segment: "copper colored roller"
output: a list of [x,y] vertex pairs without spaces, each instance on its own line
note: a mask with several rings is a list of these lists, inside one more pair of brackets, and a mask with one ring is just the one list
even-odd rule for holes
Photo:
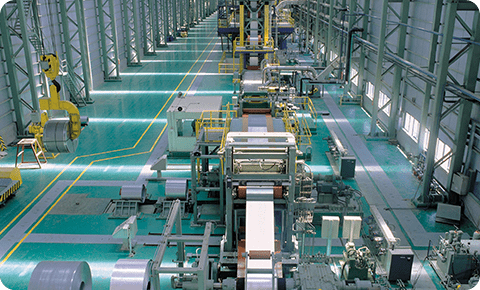
[[238,198],[245,199],[246,199],[246,186],[238,186]]
[[[275,199],[279,199],[283,198],[282,187],[282,186],[275,186],[273,187],[274,191],[274,197]],[[247,186],[238,186],[238,198],[245,199],[246,199],[246,192]]]
[[243,111],[244,114],[265,114],[270,113],[271,109],[269,108],[244,108]]
[[281,199],[283,197],[282,190],[282,186],[275,186],[273,187],[274,191],[274,198],[277,199]]
[[248,254],[250,259],[270,259],[271,255],[271,252],[268,250],[250,250]]

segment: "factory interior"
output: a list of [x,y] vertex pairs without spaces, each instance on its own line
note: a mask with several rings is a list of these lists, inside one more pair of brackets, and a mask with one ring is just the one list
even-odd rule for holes
[[480,277],[480,12],[475,3],[465,0],[16,0],[7,2],[0,11],[0,289],[56,290],[263,289],[333,290],[366,289],[474,289]]

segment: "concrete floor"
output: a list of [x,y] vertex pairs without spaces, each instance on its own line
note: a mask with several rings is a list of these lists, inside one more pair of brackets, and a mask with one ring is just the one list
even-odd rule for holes
[[[178,92],[200,96],[224,96],[224,103],[230,102],[233,91],[232,75],[217,74],[221,54],[220,40],[216,35],[216,14],[191,29],[187,38],[180,38],[160,50],[156,56],[144,57],[141,67],[130,67],[121,73],[122,81],[105,83],[91,93],[95,103],[80,109],[80,114],[90,116],[90,125],[81,133],[79,146],[75,154],[61,154],[40,169],[22,169],[23,184],[13,199],[0,209],[1,222],[0,231],[0,280],[10,289],[26,289],[33,269],[40,260],[86,260],[92,269],[94,289],[108,289],[114,264],[119,259],[127,257],[128,253],[120,251],[121,241],[110,238],[113,231],[124,220],[108,218],[110,214],[103,212],[105,200],[118,199],[121,185],[140,184],[156,173],[149,169],[153,161],[163,154],[167,144],[166,123],[166,111]],[[312,138],[313,158],[310,164],[316,173],[331,174],[332,170],[324,153],[329,148],[322,138],[328,134],[328,126],[346,140],[357,156],[356,182],[350,181],[351,185],[361,190],[368,203],[377,205],[403,244],[412,246],[417,256],[412,277],[417,280],[416,289],[442,289],[430,266],[421,266],[429,240],[433,240],[452,227],[434,222],[435,212],[415,209],[410,202],[418,187],[418,182],[411,172],[411,165],[396,147],[384,141],[366,141],[360,136],[367,133],[370,120],[359,106],[339,106],[338,89],[329,86],[327,95],[322,99],[313,99],[318,112],[329,112],[329,116],[319,117],[317,132]],[[153,214],[145,214],[138,222],[138,240],[148,240],[148,232],[162,232],[164,223]],[[147,191],[153,201],[164,195],[163,183],[148,182]],[[135,258],[152,258],[156,248],[138,243]],[[7,157],[0,161],[0,166],[14,166],[15,148],[9,148]],[[184,220],[184,233],[203,233],[203,227],[190,227],[190,220]],[[460,228],[471,234],[475,227],[465,220]],[[174,171],[170,176],[189,177],[189,171]],[[167,276],[162,281],[164,289],[169,289],[170,281]],[[173,248],[167,255],[166,261],[172,260],[176,252]],[[189,159],[178,158],[171,163],[189,163]],[[75,200],[80,208],[76,210],[69,200]],[[324,251],[325,247],[315,247],[314,251]],[[218,253],[218,248],[212,247],[210,253]],[[342,253],[339,246],[332,253]],[[222,228],[217,228],[215,233],[222,234]],[[196,248],[191,246],[187,251],[194,252]]]

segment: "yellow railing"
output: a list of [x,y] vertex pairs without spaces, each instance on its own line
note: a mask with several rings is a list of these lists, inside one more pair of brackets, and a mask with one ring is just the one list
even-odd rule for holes
[[238,70],[239,63],[235,63],[236,59],[235,56],[232,60],[233,63],[226,62],[226,52],[223,52],[222,58],[221,59],[218,65],[218,73],[232,73]]
[[231,13],[228,19],[218,19],[218,27],[221,28],[228,28],[234,19],[234,13]]
[[289,10],[288,12],[283,10],[281,12],[276,15],[278,15],[277,20],[278,23],[282,22],[286,22],[293,26],[294,26],[294,20],[291,15],[291,13]]
[[304,110],[307,110],[310,114],[315,124],[315,129],[317,125],[316,119],[317,121],[317,112],[315,107],[310,97],[306,96],[298,96],[300,97],[295,97],[295,99],[300,99],[300,104]]
[[283,115],[282,119],[284,123],[286,132],[289,132],[295,135],[296,139],[297,146],[307,145],[311,145],[311,138],[312,134],[310,130],[307,122],[305,118],[298,119],[296,112],[297,111],[289,110],[282,111]]
[[218,27],[221,28],[227,28],[228,26],[228,20],[226,19],[219,19],[218,22]]
[[[250,45],[249,40],[245,40],[245,47],[242,47],[241,51],[254,53],[255,52],[259,52],[266,51],[273,52],[274,42],[273,38],[270,37],[266,44],[264,44],[263,40],[258,40],[259,44],[255,45]],[[239,50],[238,48],[240,45],[240,39],[237,37],[234,42],[234,53]]]
[[359,103],[362,104],[363,98],[363,94],[358,94],[354,95],[349,92],[348,91],[348,96],[344,96],[344,95],[340,97],[340,105],[343,105],[343,103],[347,103],[347,104],[352,102],[355,104]]
[[196,137],[198,138],[200,133],[202,129],[204,130],[205,138],[204,142],[221,142],[223,148],[225,136],[229,130],[231,120],[237,116],[237,110],[232,110],[230,104],[227,104],[225,110],[211,110],[203,111],[199,119],[197,119],[195,124],[196,128]]

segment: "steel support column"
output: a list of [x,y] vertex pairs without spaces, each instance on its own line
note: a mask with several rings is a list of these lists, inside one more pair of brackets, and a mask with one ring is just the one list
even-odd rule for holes
[[138,25],[137,4],[137,0],[123,0],[122,2],[124,15],[123,22],[124,20],[126,46],[127,64],[129,66],[137,66],[141,64],[140,45],[140,33]]
[[379,98],[379,94],[382,87],[382,75],[383,63],[385,48],[385,38],[387,27],[386,23],[388,15],[387,13],[388,9],[388,1],[383,1],[382,7],[380,29],[379,35],[378,37],[379,41],[377,59],[376,63],[375,84],[373,103],[372,107],[371,116],[372,114],[370,130],[369,136],[377,136],[377,125],[378,115],[379,107],[378,109]]
[[184,27],[186,22],[185,20],[185,16],[184,9],[188,8],[185,5],[185,0],[179,0],[179,7],[180,19],[179,24],[180,28]]
[[141,0],[141,12],[143,31],[143,51],[145,56],[150,55],[156,55],[155,48],[155,29],[153,11],[153,0]]
[[305,53],[309,54],[308,53],[308,47],[310,35],[310,0],[306,0],[305,5],[306,3],[306,26],[305,24],[306,30],[305,47]]
[[22,100],[21,100],[19,84],[17,76],[17,72],[14,53],[12,44],[10,36],[10,31],[9,26],[7,22],[7,18],[6,7],[3,7],[0,11],[0,26],[2,45],[5,57],[5,61],[7,68],[7,75],[9,82],[9,86],[13,103],[14,110],[17,127],[17,135],[24,135],[26,127],[23,112],[23,107],[21,104]]
[[91,68],[90,55],[87,42],[87,35],[85,19],[83,1],[79,0],[74,0],[75,4],[75,11],[77,20],[78,30],[79,37],[78,38],[81,52],[82,52],[82,60],[81,58],[82,66],[82,70],[85,88],[85,94],[86,102],[90,104],[94,102],[91,98],[89,93],[93,86],[91,75]]
[[[401,93],[401,82],[403,70],[400,66],[395,66],[393,81],[393,86],[392,91],[390,116],[388,124],[388,128],[389,138],[396,138],[396,134],[398,119],[398,113],[399,101]],[[397,47],[397,55],[402,58],[404,57],[405,48],[406,44],[406,33],[407,27],[404,25],[400,25],[399,27]],[[410,5],[410,0],[403,0],[401,6],[400,18],[400,22],[407,24]]]
[[[349,26],[348,27],[348,31],[352,30],[355,24],[355,15],[357,7],[357,1],[355,0],[350,0],[349,5],[350,9],[347,14],[350,14],[348,22]],[[351,60],[350,62],[350,66],[349,67],[345,66],[345,74],[350,76],[349,79],[345,79],[345,84],[344,93],[345,97],[351,90],[351,80],[356,76],[352,76],[352,74],[348,73],[347,74],[347,70],[351,70],[352,64]],[[353,46],[354,48],[353,41],[352,42],[350,50],[349,50],[348,46],[345,51],[346,51],[346,58],[350,57],[350,59],[353,55]]]
[[121,81],[118,52],[116,28],[115,21],[113,0],[96,0],[99,23],[100,24],[99,31],[101,42],[102,57],[104,76],[104,81]]
[[436,149],[436,144],[439,132],[443,104],[443,100],[445,93],[445,88],[447,77],[452,40],[455,26],[455,18],[458,0],[449,0],[446,5],[445,12],[443,34],[441,45],[439,63],[437,70],[437,82],[434,91],[435,100],[434,98],[432,117],[432,122],[430,130],[429,143],[426,160],[426,167],[423,178],[421,193],[417,205],[428,204],[428,198],[430,190],[430,185],[433,178],[434,170],[434,161]]
[[169,15],[168,4],[168,0],[160,0],[161,6],[160,4],[161,11],[158,12],[162,15],[161,25],[161,29],[163,29],[163,41],[160,42],[162,46],[166,46],[167,44],[167,39],[169,35]]
[[[456,173],[461,171],[466,147],[470,121],[472,109],[472,102],[462,99],[460,102],[455,133],[455,141],[452,149],[455,154],[453,155],[447,182],[447,191],[450,192],[450,202],[454,203],[458,203],[458,195],[451,193],[453,175]],[[477,82],[477,73],[479,69],[480,55],[480,46],[476,45],[470,45],[467,58],[465,73],[464,87],[474,93]],[[480,42],[480,18],[479,11],[475,11],[474,19],[472,27],[472,34],[470,40],[474,42]],[[472,135],[470,138],[474,138]]]
[[[27,29],[27,23],[25,7],[25,2],[22,0],[17,0],[16,2],[17,4],[18,14],[17,16],[20,22],[21,38],[23,42],[23,51],[25,55],[25,64],[27,73],[29,88],[31,99],[31,104],[33,108],[36,112],[39,112],[39,108],[38,95],[36,83],[34,78],[35,74],[33,66],[32,55],[32,51],[30,47],[29,35],[29,31]],[[32,5],[36,5],[36,2],[32,4],[32,1],[25,1]]]
[[177,31],[178,27],[178,25],[177,20],[178,22],[177,15],[178,12],[177,7],[177,0],[172,0],[172,10],[173,20],[172,18],[173,26],[172,28],[173,32],[173,37],[176,38]]
[[320,8],[320,0],[316,0],[316,8],[315,23],[314,42],[314,56],[315,54],[313,66],[314,64],[314,66],[318,65],[318,61],[319,47],[318,43],[319,41],[319,26],[320,12],[319,14]]
[[[432,85],[427,82],[425,86],[425,91],[423,103],[422,108],[422,113],[420,123],[418,142],[418,151],[420,154],[424,150],[423,146],[425,137],[425,129],[426,131],[430,104]],[[436,58],[436,54],[438,45],[438,34],[432,33],[429,52],[428,71],[432,73],[434,72]],[[433,15],[432,32],[439,32],[442,13],[443,0],[436,0]]]
[[[64,1],[58,1],[62,27],[62,34],[64,37],[64,46],[67,65],[68,76],[69,80],[66,87],[73,96],[73,100],[79,105],[79,101],[84,104],[89,103],[94,103],[90,96],[91,81],[90,74],[90,64],[88,47],[86,41],[85,20],[83,6],[83,1],[79,0],[74,0],[70,2]],[[81,71],[82,75],[77,74]],[[73,16],[75,14],[75,20]]]
[[335,1],[334,0],[330,0],[329,3],[329,17],[327,35],[327,39],[325,43],[325,52],[324,61],[323,65],[326,66],[330,64],[331,51],[333,47],[332,39],[333,37],[333,25],[334,5]]
[[[358,75],[358,84],[359,88],[357,91],[359,90],[365,93],[365,87],[366,87],[364,83],[366,54],[365,49],[362,44],[360,48],[359,64]],[[362,26],[363,30],[362,35],[361,34],[362,39],[366,39],[368,34],[367,35],[368,27],[368,18],[367,16],[363,16],[363,22]],[[369,14],[370,6],[370,0],[365,0],[363,8],[363,10],[365,14]],[[365,102],[368,98],[363,97],[363,102]],[[353,44],[353,39],[352,41],[352,46]],[[365,107],[364,103],[363,106]]]

